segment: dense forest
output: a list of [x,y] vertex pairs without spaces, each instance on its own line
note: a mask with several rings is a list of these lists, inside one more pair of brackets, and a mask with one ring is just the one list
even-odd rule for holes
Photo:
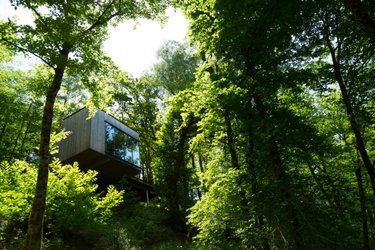
[[[201,1],[129,0],[77,1],[55,0],[11,0],[11,6],[29,9],[34,15],[34,24],[18,24],[16,19],[0,20],[0,249],[59,249],[372,249],[375,245],[375,1],[345,0],[250,0],[236,1],[214,0]],[[70,135],[61,126],[63,118],[86,106],[91,110],[97,107],[116,117],[140,134],[142,179],[154,186],[154,195],[147,204],[124,185],[110,185],[106,191],[98,191],[96,171],[81,171],[78,164],[63,165],[55,156],[59,149],[57,143]],[[165,9],[171,6],[181,9],[189,22],[188,44],[168,41],[159,50],[157,63],[137,79],[117,67],[103,51],[103,43],[108,36],[108,28],[125,20],[143,18],[163,21]],[[13,66],[20,55],[37,57],[40,63],[28,71]]]

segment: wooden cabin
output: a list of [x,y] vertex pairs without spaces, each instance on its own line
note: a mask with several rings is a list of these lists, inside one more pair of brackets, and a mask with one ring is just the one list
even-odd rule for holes
[[138,176],[141,172],[139,137],[138,133],[128,127],[112,116],[98,109],[93,117],[89,118],[89,112],[86,107],[69,116],[63,120],[63,129],[72,133],[59,143],[59,158],[63,164],[71,164],[74,162],[78,162],[81,169],[85,170],[92,169],[98,171],[98,182],[101,189],[103,189],[110,184],[116,184],[125,178],[137,189],[149,190],[152,186],[142,181]]

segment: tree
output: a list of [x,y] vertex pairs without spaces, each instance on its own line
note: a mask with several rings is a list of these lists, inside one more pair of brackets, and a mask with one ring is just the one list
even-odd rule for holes
[[[113,96],[115,103],[113,109],[127,124],[140,133],[143,176],[146,180],[154,183],[156,187],[156,193],[161,196],[162,205],[169,209],[169,223],[174,226],[177,231],[186,231],[186,211],[191,205],[193,200],[191,191],[193,171],[190,167],[190,155],[188,151],[188,140],[194,133],[194,118],[182,117],[184,103],[189,100],[189,91],[195,79],[194,73],[199,60],[193,55],[193,51],[185,44],[181,44],[175,41],[168,41],[158,50],[158,61],[149,72],[134,80],[124,81],[116,85]],[[116,106],[121,107],[116,110]]]
[[326,47],[330,54],[330,58],[332,61],[333,79],[337,82],[341,92],[343,102],[346,108],[346,112],[353,132],[356,139],[356,147],[361,156],[364,165],[370,178],[373,191],[375,195],[375,171],[365,145],[365,141],[363,133],[367,125],[361,122],[360,116],[366,111],[365,106],[367,106],[366,96],[372,92],[366,93],[367,89],[360,86],[369,80],[364,78],[369,75],[369,69],[371,72],[371,62],[374,52],[373,46],[369,45],[365,38],[351,24],[346,15],[340,14],[337,3],[332,6],[328,5],[321,13],[324,18],[316,17],[323,20],[323,27],[320,28],[319,35],[323,35],[323,37],[326,42]]
[[[322,94],[328,95],[332,92],[322,72],[318,73],[317,67],[327,55],[327,51],[321,46],[323,32],[317,33],[317,37],[312,37],[311,26],[323,24],[313,18],[323,16],[321,11],[329,9],[327,2],[319,6],[303,1],[290,1],[281,4],[277,1],[244,1],[235,4],[224,1],[203,1],[180,2],[191,21],[190,34],[204,60],[204,71],[197,76],[202,85],[195,86],[197,96],[189,106],[200,106],[202,120],[212,119],[207,124],[200,121],[198,125],[199,136],[209,130],[209,135],[228,145],[219,149],[212,147],[216,153],[227,152],[226,162],[213,161],[209,163],[210,167],[215,164],[219,172],[230,161],[232,166],[240,170],[238,186],[229,185],[225,188],[233,188],[233,193],[242,196],[240,189],[246,190],[244,197],[254,202],[255,206],[242,206],[249,211],[248,221],[256,220],[260,223],[247,224],[238,218],[233,218],[241,225],[249,225],[237,230],[244,232],[240,239],[248,242],[255,238],[261,239],[261,233],[255,237],[250,233],[263,227],[279,234],[273,237],[265,237],[270,245],[281,248],[287,244],[290,248],[303,249],[314,244],[313,234],[317,237],[322,233],[330,235],[326,241],[313,246],[326,248],[342,245],[336,239],[344,239],[347,233],[341,232],[337,234],[323,225],[324,218],[330,218],[332,225],[347,223],[346,211],[360,211],[359,205],[352,209],[342,206],[343,202],[347,205],[350,199],[337,189],[348,188],[348,195],[353,198],[357,196],[356,189],[351,184],[355,179],[354,172],[346,169],[354,163],[351,158],[355,153],[346,146],[341,148],[340,134],[347,133],[346,123],[338,130],[326,130],[323,124],[333,120],[322,115],[327,111],[317,101],[317,85],[324,85]],[[215,200],[209,193],[216,191],[208,186],[208,191],[201,201],[192,208],[191,221],[199,230],[198,239],[202,239],[200,233],[210,231],[208,218],[215,218],[217,210],[206,210],[201,208]],[[239,236],[229,221],[221,220],[217,223],[228,229],[218,232],[222,235],[206,235],[214,240],[223,239],[223,243]],[[369,87],[353,100],[366,101],[366,106],[373,108],[367,101],[373,90]],[[354,232],[360,228],[359,217],[353,215],[354,221],[346,230]],[[342,106],[336,107],[330,104],[330,109],[337,113],[342,112]],[[310,216],[314,222],[314,226],[305,222]],[[236,90],[243,95],[229,94],[230,90]],[[353,60],[353,54],[348,53],[347,61]],[[221,137],[215,135],[215,131],[222,131]],[[215,182],[214,176],[206,183]],[[338,21],[327,30],[333,30]],[[358,240],[350,243],[358,246]],[[337,162],[332,161],[329,157],[333,157]],[[227,204],[226,208],[230,208],[232,204]],[[359,89],[352,92],[359,94]],[[337,174],[340,170],[346,173]],[[258,245],[267,249],[266,245]],[[210,92],[203,92],[211,88]],[[305,100],[312,100],[308,104]],[[222,127],[225,123],[226,131]],[[317,55],[323,58],[317,59]]]
[[[290,42],[290,34],[296,26],[282,26],[283,22],[288,19],[293,24],[301,21],[300,15],[301,9],[293,2],[288,2],[287,6],[278,6],[277,2],[262,3],[254,1],[246,1],[238,5],[216,1],[211,1],[207,3],[201,3],[187,4],[186,12],[193,20],[191,27],[194,41],[198,43],[202,52],[209,57],[217,58],[218,62],[232,62],[242,74],[250,78],[245,82],[250,100],[246,102],[250,104],[253,99],[261,121],[261,132],[266,140],[268,146],[270,171],[273,171],[281,198],[285,204],[285,214],[289,222],[289,232],[293,240],[294,247],[304,249],[304,242],[301,231],[301,227],[294,202],[294,196],[286,168],[282,161],[280,147],[275,136],[276,125],[271,118],[274,114],[270,105],[274,100],[281,83],[271,79],[280,71],[278,67],[281,63]],[[266,82],[273,84],[273,90],[268,86]],[[275,16],[275,9],[279,18],[269,18]]]
[[[310,39],[305,39],[310,42],[310,49],[315,49],[319,46],[328,52],[330,62],[324,61],[327,55],[321,53],[320,58],[321,62],[318,67],[321,81],[326,83],[326,90],[331,82],[336,82],[340,91],[346,114],[351,130],[346,132],[347,137],[354,136],[355,140],[353,144],[356,152],[352,158],[363,160],[361,163],[353,159],[352,163],[355,167],[355,176],[357,180],[358,190],[360,200],[364,239],[364,247],[369,249],[369,241],[367,224],[366,205],[366,193],[363,187],[361,171],[359,168],[364,167],[370,180],[373,194],[375,194],[375,172],[373,164],[371,160],[371,141],[366,134],[371,133],[373,121],[370,110],[373,108],[372,99],[374,85],[372,85],[374,49],[367,37],[365,37],[359,28],[365,28],[362,26],[358,27],[342,10],[345,6],[340,2],[331,2],[324,5],[317,11],[311,22],[310,31]],[[365,14],[361,3],[356,1],[345,1],[352,9],[355,22],[364,21],[359,15]],[[352,142],[346,139],[344,144],[351,144]]]
[[38,175],[34,200],[30,216],[26,243],[28,249],[40,249],[41,245],[43,222],[48,179],[48,166],[51,161],[50,150],[50,138],[54,104],[62,83],[63,78],[66,71],[73,75],[82,75],[97,71],[102,67],[107,59],[101,51],[102,42],[107,36],[107,27],[121,20],[140,17],[155,18],[164,7],[164,3],[160,1],[119,1],[115,0],[98,2],[86,1],[82,2],[50,1],[11,1],[14,7],[22,6],[30,10],[34,17],[34,25],[19,25],[14,21],[3,22],[0,27],[1,33],[1,42],[14,50],[32,54],[37,57],[51,69],[52,79],[47,88],[42,120],[40,138]]
[[182,116],[182,108],[188,97],[184,92],[180,92],[177,96],[174,97],[167,110],[165,118],[157,135],[157,157],[154,162],[155,176],[157,191],[161,198],[163,205],[169,210],[169,222],[175,229],[182,232],[186,232],[186,218],[187,210],[192,204],[193,198],[190,191],[191,189],[190,185],[192,177],[193,170],[187,166],[189,162],[188,151],[189,140],[193,133],[194,129],[195,120],[193,116]]
[[169,95],[174,95],[183,90],[191,86],[195,79],[194,73],[199,62],[199,60],[194,54],[193,48],[189,48],[186,44],[181,44],[175,41],[168,41],[158,50],[157,55],[158,61],[153,67],[152,71],[155,76],[158,83],[161,86],[166,90]]
[[112,99],[114,102],[111,108],[111,112],[122,120],[126,124],[139,133],[140,137],[141,159],[143,180],[153,183],[153,173],[151,164],[155,154],[156,142],[156,132],[159,124],[157,120],[157,114],[159,111],[158,103],[160,102],[160,86],[156,84],[156,80],[154,76],[150,74],[143,74],[140,78],[135,80],[123,78],[123,80],[114,85]]
[[0,161],[12,161],[15,159],[22,159],[35,160],[35,146],[37,142],[40,120],[39,112],[42,105],[38,94],[34,91],[38,80],[37,71],[24,72],[20,70],[16,70],[10,65],[13,61],[13,56],[6,47],[1,46],[0,67],[0,80],[1,84],[0,91],[1,98],[0,105],[2,112],[0,115],[1,119],[0,132],[0,151],[1,149]]

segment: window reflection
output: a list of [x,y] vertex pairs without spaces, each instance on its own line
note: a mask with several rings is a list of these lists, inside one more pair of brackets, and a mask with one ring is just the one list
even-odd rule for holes
[[105,125],[105,133],[106,149],[106,153],[133,164],[140,167],[140,154],[139,143],[138,141],[112,125],[106,122]]

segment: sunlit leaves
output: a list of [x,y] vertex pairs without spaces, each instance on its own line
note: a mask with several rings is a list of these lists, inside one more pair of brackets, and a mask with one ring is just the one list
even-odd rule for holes
[[[74,230],[91,227],[95,225],[99,226],[103,223],[107,223],[112,214],[112,209],[122,203],[123,199],[123,191],[119,192],[112,186],[109,187],[105,195],[96,194],[97,184],[95,184],[97,172],[91,170],[86,173],[80,171],[77,164],[72,165],[62,165],[59,161],[55,160],[51,165],[51,170],[48,192],[46,219],[49,229],[57,233],[61,233],[67,230]],[[1,229],[3,230],[7,224],[16,221],[21,222],[25,221],[31,208],[31,204],[34,193],[34,188],[36,177],[36,166],[22,161],[18,161],[12,164],[5,162],[0,163],[0,176],[1,180],[0,187],[2,191],[0,195],[0,215],[4,222]]]

